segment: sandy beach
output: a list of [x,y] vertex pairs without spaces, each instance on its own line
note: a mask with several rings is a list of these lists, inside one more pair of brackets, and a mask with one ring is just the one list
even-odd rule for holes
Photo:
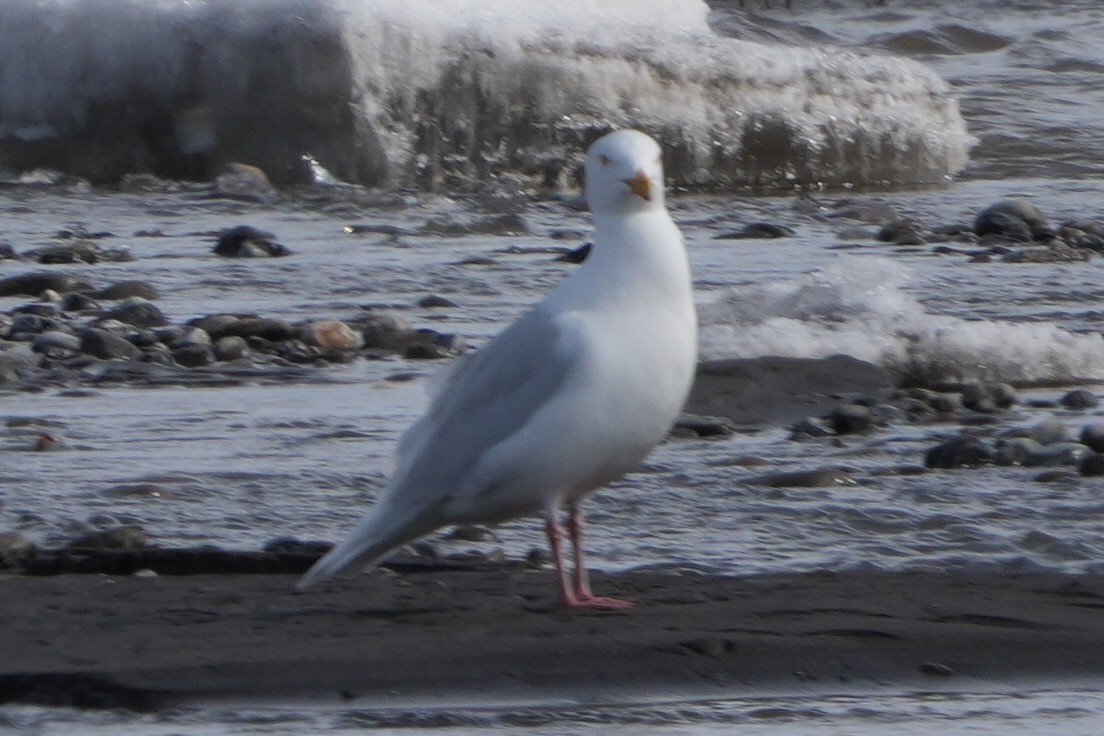
[[474,570],[380,571],[328,583],[307,594],[292,593],[292,575],[107,576],[103,575],[9,576],[0,579],[0,700],[144,709],[211,698],[344,700],[379,705],[440,699],[621,700],[668,695],[714,697],[760,691],[826,692],[892,688],[916,690],[1005,688],[1042,678],[1104,675],[1099,643],[1104,637],[1104,581],[1096,577],[859,572],[738,578],[674,572],[596,575],[597,589],[637,600],[636,608],[618,613],[571,613],[553,606],[551,573],[505,565]]

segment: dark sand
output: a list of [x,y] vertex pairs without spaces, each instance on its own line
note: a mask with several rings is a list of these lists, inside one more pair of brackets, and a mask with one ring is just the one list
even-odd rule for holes
[[437,697],[477,700],[580,698],[586,701],[671,696],[725,697],[760,692],[829,692],[888,687],[912,690],[1008,688],[1043,678],[1104,675],[1104,579],[1094,577],[847,573],[728,578],[687,573],[595,575],[598,591],[635,598],[638,607],[620,613],[570,612],[552,606],[552,573],[511,567],[473,571],[377,572],[329,582],[306,594],[292,593],[292,575],[222,575],[122,577],[94,575],[0,577],[0,700],[148,708],[215,697],[349,699],[365,704],[432,702]]

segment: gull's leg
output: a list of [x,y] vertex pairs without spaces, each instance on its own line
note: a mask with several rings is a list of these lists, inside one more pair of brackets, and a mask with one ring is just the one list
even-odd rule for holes
[[[598,609],[611,610],[632,607],[634,601],[608,597],[594,596],[590,587],[582,539],[582,533],[584,525],[583,516],[577,504],[571,504],[568,526],[573,548],[574,567],[573,578],[574,597],[579,605]],[[566,576],[562,576],[562,579],[566,585]]]
[[545,527],[556,573],[559,596],[561,605],[565,607],[578,607],[580,603],[568,584],[568,578],[564,563],[562,544],[564,532],[556,517],[555,509],[546,512],[546,518]]

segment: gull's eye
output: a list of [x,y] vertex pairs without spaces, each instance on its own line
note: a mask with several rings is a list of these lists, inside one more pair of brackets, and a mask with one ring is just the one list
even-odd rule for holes
[[604,155],[599,155],[599,160],[602,166],[607,166],[611,164],[612,160],[608,156]]

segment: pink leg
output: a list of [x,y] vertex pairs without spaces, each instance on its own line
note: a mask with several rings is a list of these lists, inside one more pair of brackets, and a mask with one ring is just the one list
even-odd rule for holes
[[[573,605],[604,610],[611,610],[627,608],[634,605],[632,601],[608,597],[595,596],[591,591],[585,561],[585,556],[582,540],[582,533],[584,525],[582,513],[576,505],[572,505],[568,523],[573,549],[574,566],[573,577],[573,593],[572,598],[576,601]],[[562,589],[566,589],[566,572],[560,572]]]

